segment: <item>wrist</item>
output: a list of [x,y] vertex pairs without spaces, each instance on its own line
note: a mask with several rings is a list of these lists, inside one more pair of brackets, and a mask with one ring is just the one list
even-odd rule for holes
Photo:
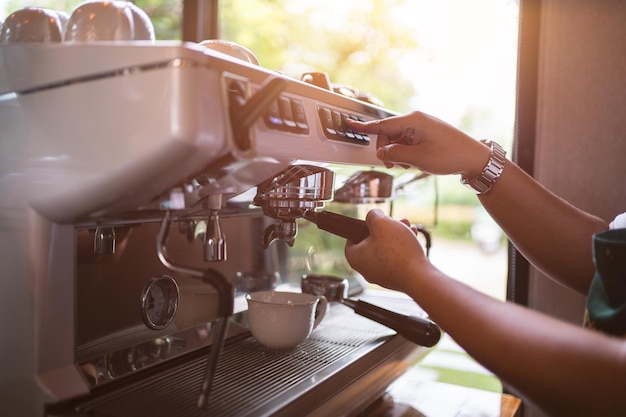
[[466,152],[467,164],[464,171],[459,172],[462,178],[471,179],[477,177],[488,163],[491,156],[490,147],[481,141],[472,139],[472,145],[474,146],[462,152]]

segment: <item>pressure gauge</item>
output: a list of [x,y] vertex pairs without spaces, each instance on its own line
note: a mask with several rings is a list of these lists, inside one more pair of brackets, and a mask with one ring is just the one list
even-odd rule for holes
[[167,275],[163,275],[151,278],[142,293],[141,300],[141,306],[142,316],[145,323],[149,328],[157,330],[165,328],[173,319],[177,311],[179,299],[179,289],[175,280]]

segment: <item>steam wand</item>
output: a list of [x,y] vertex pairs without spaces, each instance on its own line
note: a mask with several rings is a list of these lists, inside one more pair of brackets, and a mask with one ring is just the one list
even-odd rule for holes
[[166,245],[169,233],[169,229],[171,224],[170,212],[167,211],[162,221],[157,237],[157,253],[160,260],[167,268],[175,272],[185,274],[199,279],[215,288],[218,294],[218,319],[216,323],[215,334],[207,363],[206,370],[197,404],[198,408],[203,409],[207,406],[219,357],[224,341],[228,325],[228,318],[233,312],[233,290],[232,286],[223,275],[217,271],[210,268],[204,271],[175,264],[168,255]]

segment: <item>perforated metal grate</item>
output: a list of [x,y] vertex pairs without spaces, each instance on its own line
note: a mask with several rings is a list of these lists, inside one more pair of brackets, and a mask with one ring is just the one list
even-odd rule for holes
[[207,359],[191,362],[161,374],[149,377],[121,390],[88,400],[77,407],[77,411],[91,415],[112,417],[233,416],[264,415],[297,397],[312,385],[322,382],[330,373],[327,369],[338,362],[347,362],[343,366],[360,356],[375,348],[396,332],[357,315],[350,310],[340,310],[335,305],[332,317],[327,317],[306,342],[293,350],[284,352],[267,349],[250,337],[236,343],[226,345],[219,361],[209,405],[206,410],[199,410],[196,405]]

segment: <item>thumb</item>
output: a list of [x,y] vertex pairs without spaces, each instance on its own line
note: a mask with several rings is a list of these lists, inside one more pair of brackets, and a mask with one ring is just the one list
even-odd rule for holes
[[381,147],[377,149],[376,154],[377,158],[384,162],[398,164],[404,167],[410,167],[411,165],[407,160],[407,156],[410,154],[408,149],[409,145],[395,144],[390,144]]
[[378,209],[373,209],[368,212],[365,220],[370,230],[370,234],[376,234],[376,230],[380,227],[382,227],[382,222],[389,217],[387,217],[382,210]]

